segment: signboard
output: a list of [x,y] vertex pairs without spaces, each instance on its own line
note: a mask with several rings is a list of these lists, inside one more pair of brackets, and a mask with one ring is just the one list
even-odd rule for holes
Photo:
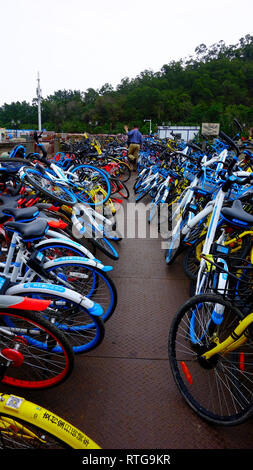
[[220,125],[219,123],[202,123],[202,135],[207,136],[217,136],[219,135]]

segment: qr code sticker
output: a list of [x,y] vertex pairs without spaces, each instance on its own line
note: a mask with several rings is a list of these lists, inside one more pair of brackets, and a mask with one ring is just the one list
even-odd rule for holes
[[15,396],[10,396],[7,400],[5,404],[5,406],[13,409],[18,409],[23,401],[23,399]]

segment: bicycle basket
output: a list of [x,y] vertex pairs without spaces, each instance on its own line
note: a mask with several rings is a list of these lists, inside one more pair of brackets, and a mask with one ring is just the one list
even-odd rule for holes
[[225,255],[211,254],[213,255],[201,255],[207,261],[207,269],[205,272],[205,292],[211,293],[211,292],[221,296],[232,303],[246,314],[247,310],[251,308],[253,297],[253,266],[249,260]]

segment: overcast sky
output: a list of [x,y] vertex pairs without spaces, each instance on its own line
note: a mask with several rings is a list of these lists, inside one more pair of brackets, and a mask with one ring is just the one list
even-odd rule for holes
[[222,40],[228,45],[237,44],[240,38],[253,33],[253,0],[247,0],[158,0],[0,0],[0,37],[1,41],[0,106],[15,101],[31,101],[36,96],[37,74],[40,73],[42,94],[44,98],[58,90],[68,89],[84,91],[90,88],[98,89],[107,82],[115,87],[125,77],[133,78],[146,68],[156,72],[166,63],[193,55],[196,47],[202,43],[208,47]]

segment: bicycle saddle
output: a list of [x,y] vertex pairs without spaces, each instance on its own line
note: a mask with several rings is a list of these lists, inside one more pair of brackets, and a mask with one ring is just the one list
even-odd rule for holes
[[253,215],[250,214],[246,212],[243,208],[242,202],[239,200],[235,200],[232,205],[231,207],[226,207],[222,209],[221,213],[224,218],[235,225],[253,225]]
[[18,204],[18,200],[20,197],[21,196],[12,197],[4,196],[0,196],[0,224],[4,223],[5,222],[10,218],[3,212],[6,207],[11,208],[17,208]]
[[20,208],[4,207],[4,209],[2,209],[2,214],[7,216],[12,217],[18,222],[24,222],[31,221],[38,217],[39,215],[39,211],[37,207],[35,206],[31,206],[33,207],[24,208]]
[[2,211],[4,207],[4,206],[9,207],[13,207],[13,208],[18,206],[18,200],[20,199],[20,195],[14,196],[5,196],[1,195],[0,198],[0,203],[1,203],[0,207],[0,211]]
[[4,226],[7,232],[8,231],[13,232],[17,232],[22,238],[23,242],[28,242],[36,240],[43,238],[49,227],[48,223],[46,219],[36,219],[35,221],[26,223],[16,222],[7,222]]

